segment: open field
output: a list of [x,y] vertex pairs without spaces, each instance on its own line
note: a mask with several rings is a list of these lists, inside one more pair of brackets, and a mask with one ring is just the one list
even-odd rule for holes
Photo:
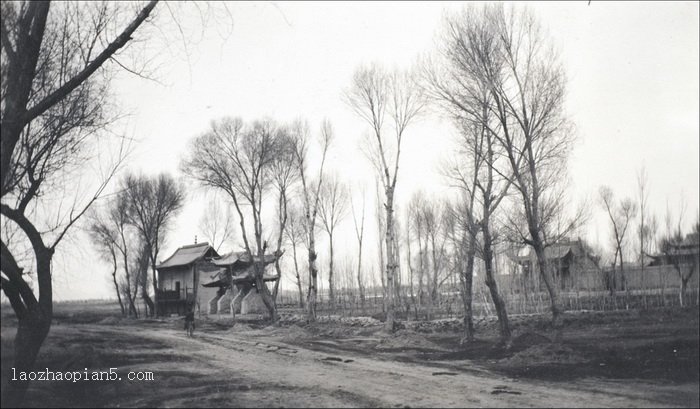
[[[278,324],[270,326],[253,316],[232,325],[230,320],[198,319],[194,338],[186,338],[180,318],[132,321],[116,318],[119,310],[112,303],[58,303],[53,326],[38,359],[37,369],[56,371],[106,371],[114,367],[122,381],[36,381],[31,384],[26,404],[33,407],[151,407],[221,406],[234,407],[346,407],[501,407],[506,406],[545,407],[697,407],[699,390],[698,309],[659,309],[640,311],[566,313],[563,337],[556,343],[545,316],[513,316],[514,344],[509,352],[496,347],[496,322],[486,319],[477,323],[478,339],[472,344],[460,347],[460,321],[405,322],[393,336],[382,333],[380,322],[370,318],[333,318],[309,325],[299,315],[285,315]],[[5,304],[2,310],[2,376],[5,383],[12,364],[12,343],[16,322]],[[153,373],[153,381],[128,381],[129,373]]]

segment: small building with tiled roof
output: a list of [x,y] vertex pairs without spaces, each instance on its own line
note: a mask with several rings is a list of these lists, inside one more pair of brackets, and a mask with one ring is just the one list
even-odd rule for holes
[[[545,247],[545,258],[553,273],[553,278],[560,289],[565,290],[573,288],[598,288],[602,282],[598,263],[600,259],[591,253],[581,240],[565,240]],[[532,247],[524,247],[516,254],[509,257],[517,263],[525,283],[532,290],[544,290],[544,284],[540,279],[538,264],[536,255]]]
[[[255,286],[255,279],[252,267],[254,263],[246,252],[232,252],[221,256],[207,242],[180,247],[169,257],[156,266],[158,274],[158,312],[163,315],[184,315],[189,308],[195,308],[204,313],[214,313],[229,312],[232,307],[232,301],[241,293],[235,308],[241,309],[242,313],[258,311],[262,301],[255,299],[256,291],[251,291]],[[265,266],[275,262],[282,253],[265,254],[263,261]],[[280,277],[264,274],[263,281],[272,282]],[[248,300],[241,305],[243,296]]]
[[169,257],[156,266],[158,274],[158,291],[157,300],[159,313],[166,316],[173,314],[183,315],[187,309],[202,303],[202,300],[207,300],[212,297],[211,290],[202,291],[199,282],[200,278],[207,275],[217,274],[222,267],[211,264],[212,259],[219,258],[219,254],[207,242],[180,247]]

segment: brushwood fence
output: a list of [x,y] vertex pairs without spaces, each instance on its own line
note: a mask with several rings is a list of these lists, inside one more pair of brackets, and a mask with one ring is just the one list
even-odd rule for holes
[[[665,307],[680,307],[679,288],[659,288],[657,289],[640,289],[624,291],[568,291],[559,293],[561,306],[567,311],[610,311],[636,309],[649,309]],[[399,319],[410,320],[422,320],[463,317],[464,313],[463,300],[458,292],[440,293],[434,300],[407,295],[402,295],[397,303],[396,315]],[[363,302],[355,293],[341,294],[335,296],[335,301],[332,305],[327,294],[321,294],[317,302],[317,314],[322,316],[326,315],[383,317],[385,313],[384,298],[382,294],[368,294]],[[547,314],[551,306],[548,292],[533,292],[528,294],[514,293],[502,294],[509,314]],[[485,291],[477,291],[473,294],[472,309],[475,318],[496,316],[489,293]],[[303,313],[298,304],[298,297],[280,294],[277,301],[279,312],[284,313]],[[685,295],[685,307],[698,307],[700,291],[696,288],[687,288]]]

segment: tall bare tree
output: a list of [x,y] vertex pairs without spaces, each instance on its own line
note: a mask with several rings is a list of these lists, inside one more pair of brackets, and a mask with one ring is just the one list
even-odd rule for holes
[[619,263],[622,281],[622,286],[627,289],[626,279],[624,271],[624,247],[626,234],[632,220],[636,215],[637,207],[633,200],[629,198],[622,199],[616,204],[612,190],[606,186],[602,186],[599,190],[601,203],[611,223],[612,231],[612,237],[614,242],[615,248],[613,263],[613,268],[612,281],[610,291],[614,291],[616,286],[615,277],[615,271],[619,257]]
[[150,177],[142,175],[128,175],[124,178],[123,187],[127,202],[127,214],[130,222],[138,231],[148,254],[151,270],[151,280],[154,296],[154,301],[150,297],[147,291],[142,291],[141,297],[147,305],[150,315],[158,315],[158,284],[156,267],[159,253],[166,238],[166,234],[172,223],[174,218],[182,207],[184,203],[184,189],[172,176],[162,173],[155,177]]
[[[117,292],[123,294],[125,299],[124,315],[138,318],[138,313],[135,303],[141,280],[140,275],[149,273],[139,267],[138,257],[145,246],[143,240],[131,223],[130,216],[128,212],[129,205],[127,191],[121,190],[101,207],[92,211],[89,218],[89,230],[100,250],[108,252],[114,267],[120,266],[124,273],[119,285],[116,278],[116,269],[113,273],[113,279]],[[145,268],[147,270],[148,262]]]
[[362,203],[360,220],[358,226],[358,219],[352,195],[350,195],[351,210],[353,218],[354,228],[355,233],[358,243],[358,256],[356,278],[361,306],[364,310],[365,304],[365,286],[362,274],[362,252],[364,236],[365,216],[365,209],[366,205],[365,198],[365,190],[362,188]]
[[[296,143],[291,130],[288,129],[280,133],[278,144],[280,144],[272,163],[272,176],[278,193],[277,214],[278,228],[276,252],[281,254],[288,216],[289,195],[294,186],[299,180],[299,176],[298,169],[295,164],[295,145]],[[282,274],[279,257],[275,261],[275,267],[277,274],[280,279],[276,280],[273,291],[273,297],[276,301]]]
[[[275,303],[271,293],[264,280],[264,257],[267,244],[263,237],[265,233],[262,214],[264,197],[268,195],[274,181],[272,167],[276,157],[279,153],[281,136],[287,130],[271,120],[260,120],[247,125],[239,118],[224,118],[211,124],[210,130],[192,140],[190,152],[181,162],[181,168],[184,173],[204,186],[218,190],[226,194],[233,202],[240,221],[240,231],[246,253],[253,262],[255,285],[269,314],[269,318],[274,321],[278,318]],[[251,238],[246,227],[246,218],[244,214],[244,206],[249,206],[253,229]]]
[[294,151],[295,161],[301,182],[301,191],[303,202],[303,210],[304,230],[306,234],[305,241],[308,254],[308,260],[309,278],[307,298],[308,320],[316,321],[316,306],[318,290],[318,269],[316,263],[317,256],[316,249],[316,240],[317,218],[319,210],[320,192],[324,176],[324,169],[327,153],[333,139],[334,134],[332,126],[328,120],[324,120],[320,134],[321,158],[315,182],[311,177],[309,166],[310,131],[307,123],[299,121],[295,124],[293,135],[295,139],[295,146]]
[[418,192],[411,201],[411,211],[414,224],[414,231],[418,239],[419,275],[419,280],[425,279],[428,310],[427,309],[428,319],[432,319],[432,314],[440,298],[439,290],[444,281],[449,277],[447,268],[446,246],[448,237],[446,230],[448,220],[445,204],[435,200],[428,199],[422,192]]
[[685,203],[681,200],[676,226],[672,226],[673,223],[671,213],[667,205],[665,220],[665,231],[659,239],[658,248],[659,252],[662,257],[662,262],[672,266],[678,275],[680,283],[679,288],[679,300],[681,307],[687,306],[687,284],[698,269],[700,265],[700,257],[697,252],[692,250],[700,246],[700,216],[694,223],[691,231],[684,236],[682,230],[682,226],[685,209]]
[[[60,226],[38,226],[36,216],[32,212],[57,183],[58,175],[70,169],[76,169],[90,156],[85,149],[106,122],[102,108],[108,84],[93,74],[130,41],[156,5],[157,1],[150,2],[128,21],[126,27],[109,39],[105,26],[117,23],[108,4],[84,9],[72,4],[28,1],[24,2],[2,2],[2,18],[0,22],[0,40],[2,46],[1,89],[0,191],[2,216],[15,223],[27,238],[34,250],[38,298],[27,283],[24,268],[17,264],[9,243],[2,242],[2,289],[10,300],[19,322],[15,343],[15,369],[30,371],[51,324],[53,295],[51,261],[57,246],[94,200],[101,194],[114,171],[107,172],[96,190],[81,205],[77,199]],[[26,393],[27,382],[11,382],[3,395],[3,406],[18,406]],[[80,26],[76,23],[79,14],[89,14],[90,25]],[[50,238],[44,232],[55,233]]]
[[319,205],[319,216],[324,229],[329,237],[329,272],[328,276],[329,290],[329,297],[331,305],[335,306],[334,260],[334,233],[338,223],[346,216],[348,194],[345,186],[339,180],[336,175],[331,175],[325,179],[321,187],[321,191]]
[[563,111],[565,82],[563,69],[556,53],[547,40],[539,24],[529,11],[496,4],[482,7],[469,6],[458,16],[447,19],[447,31],[459,46],[468,51],[458,55],[456,62],[465,68],[453,79],[456,83],[471,81],[486,86],[473,88],[478,91],[484,90],[489,114],[495,122],[481,123],[499,146],[508,166],[504,169],[494,165],[493,171],[510,182],[520,199],[519,207],[524,221],[524,229],[518,231],[521,242],[532,247],[537,257],[538,268],[550,296],[553,324],[559,328],[561,313],[557,289],[550,274],[544,248],[556,241],[554,231],[560,234],[571,229],[577,217],[567,220],[562,219],[564,191],[562,185],[566,162],[572,139],[571,126]]
[[[385,236],[387,295],[387,307],[386,330],[394,331],[396,282],[398,278],[398,261],[394,209],[394,202],[403,137],[408,126],[416,120],[424,109],[425,101],[419,87],[417,87],[412,74],[408,72],[388,72],[377,64],[356,69],[352,84],[345,96],[346,103],[371,127],[372,132],[370,152],[372,156],[371,160],[376,168],[382,182],[385,198],[384,206],[386,227]],[[389,123],[384,122],[388,116]]]
[[297,248],[301,245],[305,243],[305,226],[302,214],[303,210],[293,205],[288,212],[288,218],[284,233],[285,238],[292,248],[292,254],[295,273],[295,281],[297,286],[299,301],[299,308],[305,308],[304,297],[302,287],[302,282],[297,255]]
[[474,212],[474,196],[468,192],[473,192],[475,187],[471,184],[471,189],[465,189],[461,192],[460,199],[457,203],[449,206],[447,215],[451,222],[451,227],[448,232],[453,248],[454,264],[459,273],[460,281],[460,294],[463,302],[464,312],[464,335],[460,343],[472,342],[474,338],[473,307],[473,283],[475,259],[478,245],[477,238],[480,226],[475,221]]
[[[505,140],[508,131],[495,111],[498,99],[494,95],[493,84],[489,81],[492,69],[498,69],[503,63],[496,60],[500,50],[493,27],[495,16],[486,9],[479,11],[474,7],[469,7],[461,15],[445,17],[442,35],[438,49],[438,61],[426,66],[423,72],[428,93],[438,104],[455,125],[459,133],[456,154],[445,171],[449,179],[461,189],[465,203],[455,208],[465,212],[457,220],[462,220],[463,230],[462,235],[470,244],[462,252],[468,259],[459,264],[466,268],[465,275],[472,273],[477,234],[480,234],[479,253],[484,262],[486,280],[499,320],[502,342],[509,344],[511,334],[505,303],[499,292],[494,272],[494,245],[499,232],[494,227],[495,216],[513,181],[513,173],[510,169],[506,146],[498,141]],[[468,304],[470,300],[471,277],[463,277]],[[523,157],[519,155],[512,164],[519,169]],[[467,329],[466,339],[471,339],[471,333]],[[465,311],[470,315],[470,308],[465,306]]]
[[[112,270],[111,275],[115,291],[120,308],[122,317],[126,317],[127,309],[121,295],[125,289],[119,283],[117,279],[118,266],[117,251],[117,246],[118,240],[117,236],[106,222],[101,217],[96,211],[89,214],[90,223],[89,230],[90,235],[97,247],[99,251],[103,252],[101,257],[108,260],[112,266]],[[108,254],[104,254],[105,250]]]
[[645,287],[645,269],[651,250],[651,245],[654,239],[652,233],[655,228],[656,220],[650,220],[648,205],[649,190],[648,183],[648,176],[646,167],[642,166],[637,173],[637,180],[639,211],[639,224],[637,234],[639,243],[639,250],[637,255],[641,270],[642,287]]

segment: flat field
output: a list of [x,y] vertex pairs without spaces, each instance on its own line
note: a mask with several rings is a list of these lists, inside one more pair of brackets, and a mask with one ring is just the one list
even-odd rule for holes
[[[122,380],[84,381],[31,381],[25,404],[32,407],[512,407],[699,407],[699,330],[698,309],[666,309],[567,313],[561,338],[554,335],[545,316],[512,316],[514,343],[508,351],[498,347],[496,322],[485,320],[478,322],[475,342],[460,346],[461,325],[458,320],[404,322],[394,334],[383,333],[380,322],[370,318],[322,317],[321,322],[307,323],[302,315],[286,314],[274,326],[257,317],[243,317],[234,324],[229,318],[215,319],[199,316],[194,337],[185,336],[182,318],[131,320],[118,318],[118,306],[107,303],[57,303],[54,322],[38,359],[35,370],[57,372],[114,371]],[[2,305],[2,384],[12,376],[13,340],[17,324],[8,305]]]

